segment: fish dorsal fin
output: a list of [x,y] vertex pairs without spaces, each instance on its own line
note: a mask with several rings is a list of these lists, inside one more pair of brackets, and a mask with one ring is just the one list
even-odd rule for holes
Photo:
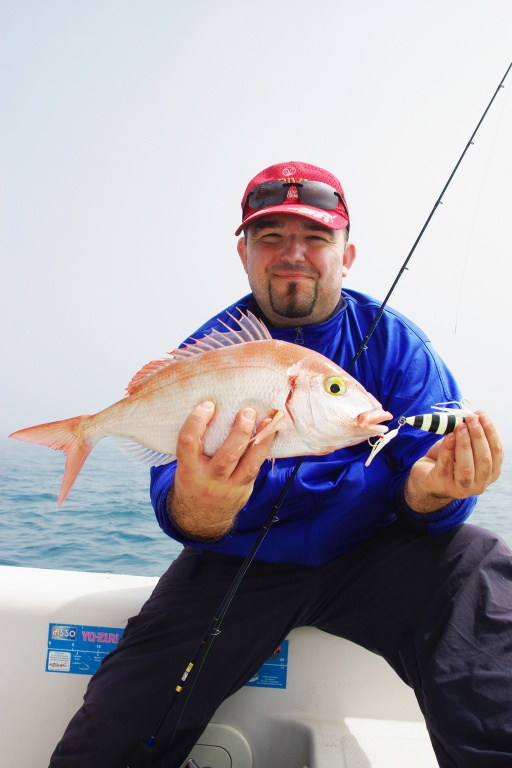
[[218,321],[227,331],[220,331],[213,329],[210,333],[198,340],[194,339],[192,343],[174,350],[170,353],[175,359],[187,357],[215,349],[223,348],[237,344],[270,339],[272,338],[266,326],[251,312],[243,313],[237,308],[240,313],[240,317],[236,318],[228,312],[228,316],[239,326],[234,329],[218,318]]
[[170,357],[149,362],[133,377],[127,388],[127,394],[132,394],[139,385],[159,371],[164,369],[180,360],[209,351],[243,343],[272,339],[270,334],[265,324],[249,311],[245,314],[237,308],[240,315],[239,319],[228,313],[226,314],[236,323],[237,328],[233,329],[220,319],[217,320],[227,331],[220,331],[215,329],[200,339],[192,339],[192,342],[169,352]]
[[151,361],[145,365],[133,376],[126,389],[127,396],[133,394],[137,387],[159,371],[175,363],[175,359],[173,357],[169,358],[161,359]]

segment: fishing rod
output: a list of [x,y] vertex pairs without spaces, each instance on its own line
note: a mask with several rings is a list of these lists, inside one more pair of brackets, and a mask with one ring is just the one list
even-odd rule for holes
[[[163,766],[170,751],[172,743],[201,670],[213,642],[220,632],[220,627],[246,573],[257,553],[273,523],[278,520],[278,514],[305,458],[301,456],[297,460],[287,481],[281,492],[279,497],[259,532],[249,552],[244,559],[233,581],[229,587],[192,658],[186,667],[173,693],[165,711],[157,723],[150,736],[143,744],[137,755],[137,763],[131,763],[131,768],[149,768],[157,756],[156,746],[155,742],[172,710],[180,697],[193,670],[196,669],[195,677],[184,703],[165,752]],[[504,87],[504,83],[512,67],[511,62],[475,128],[410,250],[358,349],[346,370],[351,370],[363,352],[367,350],[369,341],[375,330],[384,312],[386,306],[408,264],[465,156],[500,90]]]
[[[296,476],[304,457],[300,457],[296,463],[276,503],[268,516],[250,550],[244,559],[237,573],[220,604],[209,626],[174,690],[166,710],[158,722],[151,735],[142,747],[141,752],[149,757],[154,753],[154,747],[156,738],[164,725],[179,696],[183,691],[185,683],[195,666],[198,669],[191,689],[183,707],[167,748],[166,756],[172,745],[172,741],[179,725],[197,678],[215,637],[220,633],[220,627],[232,601],[246,573],[272,524],[278,520],[278,513]],[[151,765],[151,762],[133,763],[127,768],[143,768]]]

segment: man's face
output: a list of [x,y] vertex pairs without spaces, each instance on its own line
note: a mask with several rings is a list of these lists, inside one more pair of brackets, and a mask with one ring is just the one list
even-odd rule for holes
[[247,243],[243,238],[238,241],[238,251],[249,280],[254,296],[267,318],[277,327],[302,325],[322,322],[330,316],[338,304],[343,278],[348,272],[355,258],[355,250],[352,244],[345,245],[345,232],[332,230],[305,218],[287,214],[278,214],[260,218],[248,226]]

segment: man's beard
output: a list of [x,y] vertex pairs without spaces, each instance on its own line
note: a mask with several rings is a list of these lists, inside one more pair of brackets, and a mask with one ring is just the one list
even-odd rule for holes
[[290,282],[287,286],[286,294],[284,296],[273,292],[271,284],[269,287],[269,302],[274,312],[281,317],[292,318],[299,318],[308,317],[313,311],[316,305],[317,299],[318,286],[315,281],[311,291],[306,294],[298,290],[298,282]]

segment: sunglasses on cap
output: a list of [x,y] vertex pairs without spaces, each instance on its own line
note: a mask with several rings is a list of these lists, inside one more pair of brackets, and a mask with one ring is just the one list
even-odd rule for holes
[[290,187],[295,187],[299,201],[307,205],[326,210],[335,210],[341,201],[348,218],[348,210],[345,202],[341,194],[328,184],[316,181],[292,182],[270,181],[259,184],[250,191],[245,204],[254,210],[258,210],[281,204],[285,202]]

